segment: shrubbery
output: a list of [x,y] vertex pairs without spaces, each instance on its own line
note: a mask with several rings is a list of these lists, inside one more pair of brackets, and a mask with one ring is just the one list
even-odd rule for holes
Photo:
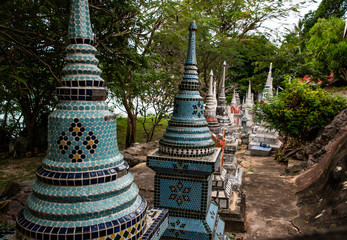
[[340,97],[334,97],[329,93],[319,87],[303,83],[296,80],[289,84],[286,83],[285,90],[268,102],[261,102],[254,107],[257,114],[257,118],[264,121],[270,125],[270,127],[277,130],[286,136],[295,139],[300,142],[314,139],[322,128],[331,122],[336,115],[343,109],[347,108],[347,102],[346,98]]

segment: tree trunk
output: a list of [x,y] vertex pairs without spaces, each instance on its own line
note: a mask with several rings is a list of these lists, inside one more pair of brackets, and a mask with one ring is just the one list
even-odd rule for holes
[[157,125],[157,123],[154,123],[152,126],[148,136],[147,137],[146,142],[148,142],[152,141],[154,134],[155,129]]
[[31,110],[29,106],[25,106],[24,104],[21,104],[21,108],[23,113],[25,126],[26,126],[27,136],[27,146],[25,150],[25,152],[29,152],[30,151],[33,153],[36,146],[36,117],[38,116],[33,116]]
[[5,113],[4,116],[2,126],[3,129],[6,129],[7,124],[8,112],[9,106],[9,102],[7,102],[4,108]]
[[26,121],[27,133],[27,137],[28,143],[26,151],[29,152],[29,151],[33,154],[35,151],[35,147],[37,146],[37,142],[36,125],[36,118],[32,119],[31,119],[30,123],[27,123]]
[[131,147],[134,142],[135,144],[136,130],[136,117],[131,111],[130,114],[128,112],[127,128],[126,133],[126,137],[125,148],[127,148]]
[[[25,96],[18,97],[18,99],[24,118],[24,122],[26,127],[27,133],[27,143],[28,141],[27,149],[24,150],[27,152],[31,151],[30,152],[34,153],[35,151],[35,147],[37,147],[38,139],[37,141],[38,137],[36,130],[37,124],[37,120],[39,113],[43,106],[44,106],[50,101],[47,99],[40,104],[36,106],[32,106],[32,103],[27,95],[23,95]],[[39,96],[36,97],[39,98]]]
[[132,144],[135,143],[136,131],[136,124],[137,112],[135,115],[132,111],[131,106],[132,99],[131,98],[127,98],[127,95],[125,90],[123,87],[122,96],[122,101],[128,115],[127,126],[126,135],[125,148],[127,148],[131,147]]

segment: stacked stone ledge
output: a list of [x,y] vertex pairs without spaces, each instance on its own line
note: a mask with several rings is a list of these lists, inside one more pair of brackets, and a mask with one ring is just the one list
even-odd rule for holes
[[33,192],[27,200],[27,206],[17,215],[16,235],[17,239],[25,240],[34,239],[67,240],[100,239],[110,240],[123,239],[158,239],[166,228],[168,223],[168,213],[166,209],[159,209],[148,207],[146,200],[139,195],[139,190],[133,181],[133,177],[129,172],[129,167],[118,150],[116,130],[117,128],[115,115],[109,111],[105,102],[107,91],[100,76],[101,70],[97,67],[98,61],[95,57],[96,49],[90,45],[94,39],[90,22],[88,0],[73,0],[71,4],[71,12],[69,30],[69,38],[71,43],[67,48],[66,65],[63,70],[64,75],[61,87],[57,88],[57,94],[60,101],[55,110],[48,118],[48,152],[36,174],[37,178],[33,185]]

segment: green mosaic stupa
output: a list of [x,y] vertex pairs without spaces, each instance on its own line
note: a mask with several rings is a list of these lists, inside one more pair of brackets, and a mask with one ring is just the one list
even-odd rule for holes
[[36,174],[37,178],[33,185],[33,192],[29,197],[25,208],[21,210],[17,217],[16,235],[17,239],[73,240],[94,239],[108,240],[129,239],[159,239],[162,233],[168,227],[167,210],[148,207],[146,200],[139,195],[139,189],[133,181],[133,176],[129,171],[129,167],[118,150],[116,116],[109,111],[105,100],[107,96],[107,90],[101,77],[101,70],[97,67],[98,61],[95,57],[97,50],[93,47],[94,37],[91,27],[88,0],[71,0],[70,19],[68,35],[70,42],[66,49],[67,53],[61,86],[57,88],[57,95],[60,101],[55,110],[48,118],[48,152]]

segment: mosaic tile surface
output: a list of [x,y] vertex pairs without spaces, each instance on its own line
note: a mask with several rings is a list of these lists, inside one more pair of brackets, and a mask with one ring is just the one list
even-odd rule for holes
[[167,228],[168,226],[168,210],[166,209],[159,209],[151,207],[149,207],[147,211],[147,228],[141,239],[142,240],[159,240],[162,235]]
[[164,234],[164,239],[172,239],[170,238],[177,239],[207,239],[205,240],[212,239],[217,239],[213,234],[215,226],[220,228],[220,229],[224,230],[223,226],[217,226],[218,220],[218,208],[215,204],[211,204],[207,214],[204,219],[195,219],[180,217],[174,217],[170,216],[169,220],[169,224],[167,229]]
[[207,177],[219,167],[220,157],[221,159],[220,149],[214,149],[213,155],[209,156],[195,157],[196,158],[190,157],[179,157],[166,155],[157,151],[147,157],[147,165],[153,169],[160,172],[170,174],[174,171],[176,175],[192,175],[203,176]]
[[197,74],[195,50],[195,37],[196,25],[194,21],[190,24],[189,29],[190,33],[187,60],[185,64],[185,70],[179,93],[175,99],[173,116],[162,138],[159,143],[159,150],[147,156],[147,166],[156,171],[154,191],[154,206],[168,209],[170,214],[168,226],[161,239],[214,239],[218,220],[218,206],[211,202],[212,190],[212,175],[219,167],[221,160],[221,150],[214,147],[215,144],[211,137],[204,114],[203,108],[202,99],[199,93],[199,83]]
[[215,239],[218,240],[222,240],[229,239],[224,233],[224,229],[225,225],[224,221],[220,219],[218,219],[218,221],[215,235]]
[[95,57],[97,50],[92,45],[94,41],[94,33],[92,32],[89,11],[88,0],[71,0],[70,7],[70,18],[68,32],[68,37],[71,44],[66,47],[67,54],[65,58],[66,65],[63,69],[63,77],[61,82],[61,86],[57,88],[57,95],[60,100],[89,101],[104,101],[107,97],[107,91],[104,87],[104,80],[100,77],[101,71],[97,66],[99,61]]
[[201,156],[208,156],[213,154],[214,143],[210,136],[206,121],[204,117],[204,111],[203,100],[199,92],[200,86],[196,64],[195,41],[195,31],[198,30],[194,21],[189,25],[189,44],[188,48],[187,59],[185,63],[183,79],[179,87],[180,90],[174,101],[174,106],[173,115],[161,140],[159,150],[167,155],[192,157]]
[[33,185],[33,193],[28,197],[26,207],[17,215],[17,239],[23,240],[36,239],[59,240],[72,240],[95,239],[107,240],[130,239],[159,239],[168,224],[168,211],[164,209],[147,208],[147,202],[139,194],[139,189],[133,181],[133,177],[129,172],[129,166],[124,160],[118,149],[117,140],[117,127],[115,115],[109,111],[105,101],[107,91],[100,76],[101,70],[97,67],[98,61],[95,57],[96,49],[91,45],[94,38],[91,28],[88,4],[87,0],[72,0],[69,30],[69,38],[71,43],[67,48],[66,65],[63,70],[62,87],[57,88],[57,92],[60,102],[48,118],[48,152],[41,167],[36,171],[37,179]]

